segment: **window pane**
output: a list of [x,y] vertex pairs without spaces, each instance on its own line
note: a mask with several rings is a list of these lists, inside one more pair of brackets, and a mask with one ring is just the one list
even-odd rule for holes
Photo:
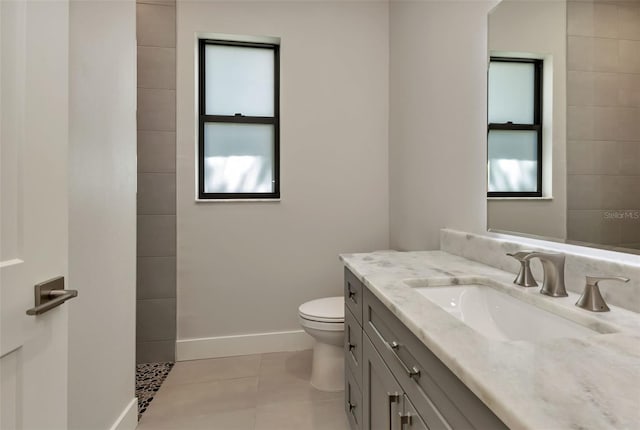
[[490,192],[537,192],[537,169],[538,165],[537,152],[537,131],[513,131],[491,130],[488,139],[488,174],[489,182],[488,187]]
[[250,124],[207,123],[205,127],[204,158],[204,192],[209,193],[274,193],[274,125]]
[[246,116],[274,116],[274,51],[270,49],[213,45],[205,45],[205,70],[206,74],[205,91],[206,114],[213,115],[232,115],[240,113]]
[[531,63],[490,62],[488,90],[488,115],[489,123],[505,123],[510,121],[519,124],[534,124],[534,78],[535,66]]

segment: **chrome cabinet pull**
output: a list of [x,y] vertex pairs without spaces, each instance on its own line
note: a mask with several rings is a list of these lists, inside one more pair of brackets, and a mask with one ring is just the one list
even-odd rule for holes
[[419,378],[421,375],[421,371],[415,366],[410,366],[412,367],[407,366],[397,353],[396,351],[400,350],[400,346],[395,340],[389,343],[385,342],[385,343],[399,363],[400,363],[403,369],[407,374],[411,378]]
[[394,415],[392,408],[394,403],[400,403],[401,398],[400,394],[396,392],[397,393],[388,393],[388,403],[389,425],[389,429],[393,429],[393,423],[392,423]]
[[403,369],[407,374],[411,378],[417,379],[421,377],[421,372],[416,366],[408,367],[396,352],[400,349],[400,344],[395,341],[387,342],[380,332],[378,331],[373,322],[369,321],[370,325],[374,331],[394,356],[400,364]]
[[66,301],[75,297],[79,294],[77,290],[64,290],[64,277],[57,277],[41,283],[34,286],[35,306],[27,310],[25,314],[33,316],[42,314],[60,305]]
[[410,370],[408,372],[408,376],[411,377],[419,378],[421,374],[420,370],[415,366],[412,366]]
[[356,292],[351,290],[351,283],[349,282],[348,281],[347,286],[348,298],[352,300],[355,303],[357,303],[357,300],[355,299],[356,295]]
[[399,415],[399,420],[400,430],[403,430],[405,425],[411,426],[412,424],[412,415],[408,413],[404,415],[401,411],[398,415]]

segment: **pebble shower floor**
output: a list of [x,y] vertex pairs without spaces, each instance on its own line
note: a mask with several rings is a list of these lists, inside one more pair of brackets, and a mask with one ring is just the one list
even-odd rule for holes
[[165,362],[161,363],[151,363],[137,364],[136,369],[136,395],[138,399],[138,421],[147,409],[160,387],[172,368],[174,364],[173,362]]

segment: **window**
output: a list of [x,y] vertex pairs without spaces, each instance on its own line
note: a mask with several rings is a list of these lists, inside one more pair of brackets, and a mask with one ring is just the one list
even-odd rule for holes
[[274,44],[250,43],[212,40],[199,40],[199,139],[198,162],[198,199],[276,199],[280,197],[279,182],[279,46]]
[[488,197],[542,197],[542,60],[506,58],[496,58],[492,57],[490,61],[488,80]]

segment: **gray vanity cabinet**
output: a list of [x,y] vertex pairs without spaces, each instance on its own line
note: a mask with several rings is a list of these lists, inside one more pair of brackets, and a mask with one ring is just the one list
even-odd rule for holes
[[396,430],[428,430],[428,428],[415,409],[387,366],[370,341],[365,335],[363,340],[364,344],[363,353],[363,428],[373,430],[383,429]]
[[362,425],[363,416],[362,373],[363,346],[362,339],[363,335],[362,324],[363,284],[350,272],[345,268],[344,296],[345,300],[345,320],[344,324],[345,332],[344,340],[345,362],[345,411],[352,430],[365,429]]
[[[370,291],[349,271],[345,269],[345,405],[352,430],[420,430],[485,429],[500,430],[508,428]],[[348,297],[348,291],[352,291],[355,301]]]

